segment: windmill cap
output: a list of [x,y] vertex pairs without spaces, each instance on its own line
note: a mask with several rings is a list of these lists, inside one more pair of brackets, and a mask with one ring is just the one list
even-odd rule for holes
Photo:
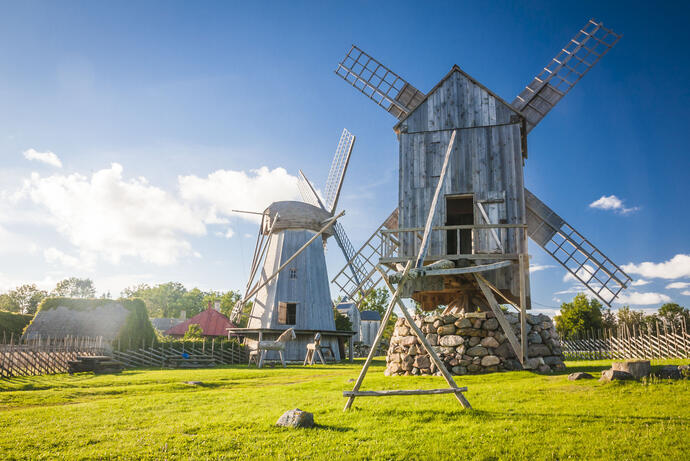
[[[278,217],[273,226],[273,233],[289,229],[304,229],[318,232],[324,227],[324,222],[331,218],[331,214],[324,210],[304,202],[294,201],[281,201],[272,203],[264,212],[262,220],[262,233],[268,234],[274,221],[276,214]],[[326,237],[333,235],[333,227],[331,227],[322,234]]]

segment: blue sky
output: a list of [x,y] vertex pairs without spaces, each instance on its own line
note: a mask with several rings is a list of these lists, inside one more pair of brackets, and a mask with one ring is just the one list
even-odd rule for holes
[[[341,221],[358,247],[388,214],[397,202],[397,142],[392,127],[396,120],[334,75],[336,64],[354,42],[423,91],[429,91],[455,63],[509,102],[591,16],[625,36],[530,134],[525,184],[640,282],[626,299],[637,308],[652,308],[667,300],[690,304],[690,259],[687,173],[690,168],[687,143],[690,69],[686,59],[688,4],[512,2],[424,2],[283,2],[279,3],[217,2],[3,2],[0,34],[0,291],[27,281],[49,287],[67,275],[91,277],[99,290],[118,294],[126,285],[174,280],[206,289],[239,289],[245,285],[257,224],[227,211],[234,206],[258,210],[272,200],[298,196],[293,181],[299,167],[322,187],[343,126],[358,136],[340,204],[348,213]],[[547,312],[573,296],[574,287],[561,268],[549,267],[532,273],[533,300]],[[590,203],[613,194],[623,202],[617,211],[591,208]],[[344,260],[332,241],[327,256],[330,272],[339,270]],[[533,266],[556,266],[536,245],[530,245]]]

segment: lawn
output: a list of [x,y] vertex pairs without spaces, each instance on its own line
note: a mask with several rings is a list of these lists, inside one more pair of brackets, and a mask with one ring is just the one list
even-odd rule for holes
[[[567,372],[590,371],[597,377],[610,361],[569,362],[566,374],[548,375],[518,372],[458,377],[458,384],[470,388],[466,395],[475,409],[463,410],[452,395],[357,398],[351,412],[344,413],[342,391],[351,389],[362,363],[326,366],[254,369],[240,366],[195,370],[135,370],[116,375],[95,376],[91,374],[34,377],[0,382],[0,459],[152,458],[157,459],[467,459],[630,459],[649,458],[690,459],[690,381],[600,384],[597,380],[568,382]],[[371,368],[362,389],[405,389],[445,387],[441,377],[383,377],[384,361],[379,359]],[[317,429],[287,429],[273,426],[283,412],[296,407],[315,413]],[[183,381],[203,381],[203,386],[189,386]]]

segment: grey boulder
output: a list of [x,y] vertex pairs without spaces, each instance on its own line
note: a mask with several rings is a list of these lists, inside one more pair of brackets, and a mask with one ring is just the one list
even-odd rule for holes
[[285,412],[278,420],[275,426],[279,426],[295,428],[309,428],[314,427],[314,421],[313,414],[299,409],[295,409]]

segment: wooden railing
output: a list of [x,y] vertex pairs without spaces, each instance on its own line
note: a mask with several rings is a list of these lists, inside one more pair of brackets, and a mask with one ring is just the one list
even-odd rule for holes
[[[443,259],[518,259],[516,247],[525,237],[526,224],[477,224],[475,225],[449,225],[432,227],[430,236],[431,242],[429,253],[425,260],[432,261]],[[424,227],[388,229],[380,231],[383,236],[381,262],[397,262],[406,260],[418,253],[422,240]],[[449,234],[455,232],[455,252],[449,252]],[[469,245],[463,241],[466,236],[463,231],[469,230]],[[471,247],[471,253],[462,253],[462,247]]]

